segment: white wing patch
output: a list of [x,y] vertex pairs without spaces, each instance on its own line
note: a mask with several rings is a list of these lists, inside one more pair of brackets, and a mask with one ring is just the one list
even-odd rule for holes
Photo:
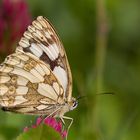
[[28,87],[22,86],[18,86],[18,88],[16,88],[16,93],[17,93],[21,95],[26,95],[28,92]]
[[25,53],[20,52],[17,54],[16,52],[15,57],[16,57],[20,59],[25,62],[29,60],[29,56],[24,54]]
[[56,44],[53,44],[48,47],[48,48],[52,54],[53,58],[52,60],[54,60],[58,58],[59,52],[58,48],[57,48]]
[[[2,84],[7,82],[10,81],[10,76],[6,75],[1,75],[0,78],[0,83]],[[1,88],[0,87],[0,89],[1,89]]]
[[22,37],[19,43],[21,46],[25,48],[30,46],[29,40],[23,37]]
[[39,72],[41,76],[44,76],[47,72],[48,76],[50,74],[50,70],[48,68],[46,71],[43,69],[43,65],[41,64],[39,65],[38,63],[34,68],[35,70]]
[[50,71],[49,68],[42,64],[40,64],[40,65],[45,73],[48,75],[50,75]]
[[54,47],[53,49],[53,45],[49,45],[47,48],[46,46],[42,44],[38,44],[38,45],[47,55],[51,61],[53,61],[58,57],[59,53],[57,50],[56,51]]
[[9,67],[5,65],[2,67],[0,67],[0,71],[3,72],[8,73],[12,71],[14,69],[11,67]]
[[13,104],[13,106],[15,106],[25,102],[29,100],[26,99],[22,96],[17,96],[16,95],[15,100]]
[[55,67],[53,71],[53,72],[59,80],[62,85],[64,89],[64,92],[66,92],[67,84],[68,83],[67,78],[67,74],[65,70],[59,66],[57,67]]
[[53,82],[53,85],[52,85],[54,89],[56,92],[56,93],[60,93],[60,88],[57,82]]
[[0,95],[2,95],[2,96],[6,93],[7,93],[9,89],[8,88],[8,87],[2,84],[0,86]]
[[20,85],[26,86],[29,81],[23,77],[22,76],[18,76],[17,80],[17,84]]
[[38,91],[41,95],[50,97],[52,99],[57,100],[58,96],[55,92],[53,88],[51,88],[53,87],[47,84],[41,83],[40,83],[38,87]]
[[42,49],[36,44],[34,43],[32,43],[30,49],[31,51],[35,56],[40,57],[43,53]]
[[28,80],[32,82],[32,83],[36,83],[43,82],[43,79],[41,80],[36,77],[30,73],[24,70],[19,68],[15,68],[12,72],[11,70],[11,73],[14,74],[22,76],[23,76],[23,74],[26,79],[30,79]]
[[29,72],[38,78],[40,82],[43,82],[44,81],[44,77],[35,69],[33,69]]
[[36,107],[38,110],[42,110],[48,107],[45,105],[41,105],[43,104],[40,105]]

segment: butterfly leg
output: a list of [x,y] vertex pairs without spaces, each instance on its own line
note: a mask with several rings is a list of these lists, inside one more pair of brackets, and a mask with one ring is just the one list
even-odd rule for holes
[[70,128],[73,123],[73,118],[67,117],[68,116],[63,116],[60,118],[63,124],[65,125],[65,123],[64,119],[69,120],[71,121],[68,127],[67,131],[66,140],[67,140],[68,134]]
[[62,117],[61,118],[62,121],[65,125],[65,123],[64,119],[69,120],[71,121],[68,127],[68,131],[69,130],[73,122],[73,118],[67,117],[68,116],[64,116]]
[[58,108],[52,112],[52,113],[45,117],[45,119],[49,117],[52,117],[57,111],[61,109],[61,107]]

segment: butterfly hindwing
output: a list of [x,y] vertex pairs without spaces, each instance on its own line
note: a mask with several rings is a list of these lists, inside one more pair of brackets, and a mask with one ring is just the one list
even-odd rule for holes
[[48,68],[46,64],[43,62],[39,61],[39,59],[35,56],[31,54],[30,55],[19,51],[7,57],[0,67],[0,105],[6,110],[23,113],[34,114],[48,114],[57,108],[56,104],[58,104],[58,99],[60,96],[63,97],[64,92],[63,88],[57,79],[52,72],[50,68]]

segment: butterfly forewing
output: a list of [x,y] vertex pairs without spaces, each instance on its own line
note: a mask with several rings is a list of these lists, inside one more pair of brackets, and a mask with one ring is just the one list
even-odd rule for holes
[[41,16],[39,16],[36,20],[32,22],[32,23],[25,32],[19,43],[19,46],[17,47],[17,51],[21,50],[28,54],[32,54],[36,56],[39,60],[44,62],[51,70],[62,86],[64,90],[64,97],[68,99],[66,100],[70,100],[71,98],[72,82],[72,78],[70,69],[66,54],[64,48],[57,35],[54,29],[47,19],[46,19]]

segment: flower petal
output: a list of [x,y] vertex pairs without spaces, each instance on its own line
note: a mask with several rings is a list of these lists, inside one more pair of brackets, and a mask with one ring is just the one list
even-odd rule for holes
[[23,131],[26,132],[30,129],[26,126]]
[[43,119],[40,117],[38,117],[36,121],[36,125],[39,125],[41,123]]

